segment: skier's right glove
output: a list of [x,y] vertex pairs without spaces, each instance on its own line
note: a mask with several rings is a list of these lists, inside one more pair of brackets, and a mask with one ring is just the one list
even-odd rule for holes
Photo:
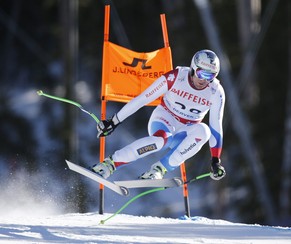
[[214,180],[219,180],[223,178],[226,174],[226,172],[224,168],[221,164],[221,160],[220,159],[216,157],[212,157],[211,164],[211,172],[210,177]]
[[106,120],[104,120],[100,121],[97,125],[97,129],[98,133],[97,134],[97,138],[106,136],[110,135],[121,122],[119,120],[116,114],[111,118]]

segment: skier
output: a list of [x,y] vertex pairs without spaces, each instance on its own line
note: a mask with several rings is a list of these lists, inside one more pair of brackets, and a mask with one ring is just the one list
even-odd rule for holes
[[[148,88],[121,108],[122,109],[109,119],[101,121],[97,124],[98,137],[109,136],[121,122],[141,108],[159,97],[163,95],[161,102],[153,111],[148,123],[148,128],[149,136],[137,140],[121,149],[116,151],[102,162],[94,165],[91,170],[106,179],[120,166],[136,160],[165,148],[169,149],[161,159],[150,167],[149,171],[142,174],[139,178],[144,179],[162,179],[167,172],[175,169],[186,160],[195,155],[207,141],[209,141],[211,156],[211,178],[215,180],[219,180],[224,177],[226,173],[220,159],[222,148],[223,135],[222,124],[225,99],[225,95],[224,90],[217,78],[220,68],[220,61],[216,54],[210,50],[200,50],[193,56],[190,67],[179,67],[166,73],[153,82]],[[201,122],[209,110],[209,126]]]

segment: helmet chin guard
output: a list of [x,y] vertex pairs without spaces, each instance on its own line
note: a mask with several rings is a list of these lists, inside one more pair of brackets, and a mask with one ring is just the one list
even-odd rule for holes
[[[192,59],[190,69],[191,67],[191,76],[195,75],[200,79],[205,79],[211,82],[218,74],[220,70],[220,63],[219,59],[215,53],[213,51],[205,49],[206,50],[202,50],[195,53]],[[212,80],[208,80],[211,78],[204,78],[203,74],[208,74],[206,73],[210,74],[205,76],[206,77],[213,77]]]

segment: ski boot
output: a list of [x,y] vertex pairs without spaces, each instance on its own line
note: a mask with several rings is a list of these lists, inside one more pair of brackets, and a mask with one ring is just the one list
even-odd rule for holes
[[105,179],[109,177],[116,169],[114,162],[111,156],[108,157],[104,159],[104,161],[99,163],[92,166],[91,170],[95,173],[99,175]]
[[157,162],[151,166],[150,170],[142,174],[139,178],[142,179],[163,179],[164,175],[167,173],[167,169],[161,164],[163,163]]

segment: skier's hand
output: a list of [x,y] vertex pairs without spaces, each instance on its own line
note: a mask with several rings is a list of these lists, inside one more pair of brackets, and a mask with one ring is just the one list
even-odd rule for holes
[[211,172],[210,177],[214,180],[219,180],[223,178],[226,174],[226,172],[224,168],[221,164],[221,160],[220,159],[216,157],[212,157],[211,164]]
[[97,125],[97,129],[98,133],[97,134],[97,138],[107,136],[111,134],[120,123],[116,114],[115,114],[112,118],[105,120],[100,121]]

